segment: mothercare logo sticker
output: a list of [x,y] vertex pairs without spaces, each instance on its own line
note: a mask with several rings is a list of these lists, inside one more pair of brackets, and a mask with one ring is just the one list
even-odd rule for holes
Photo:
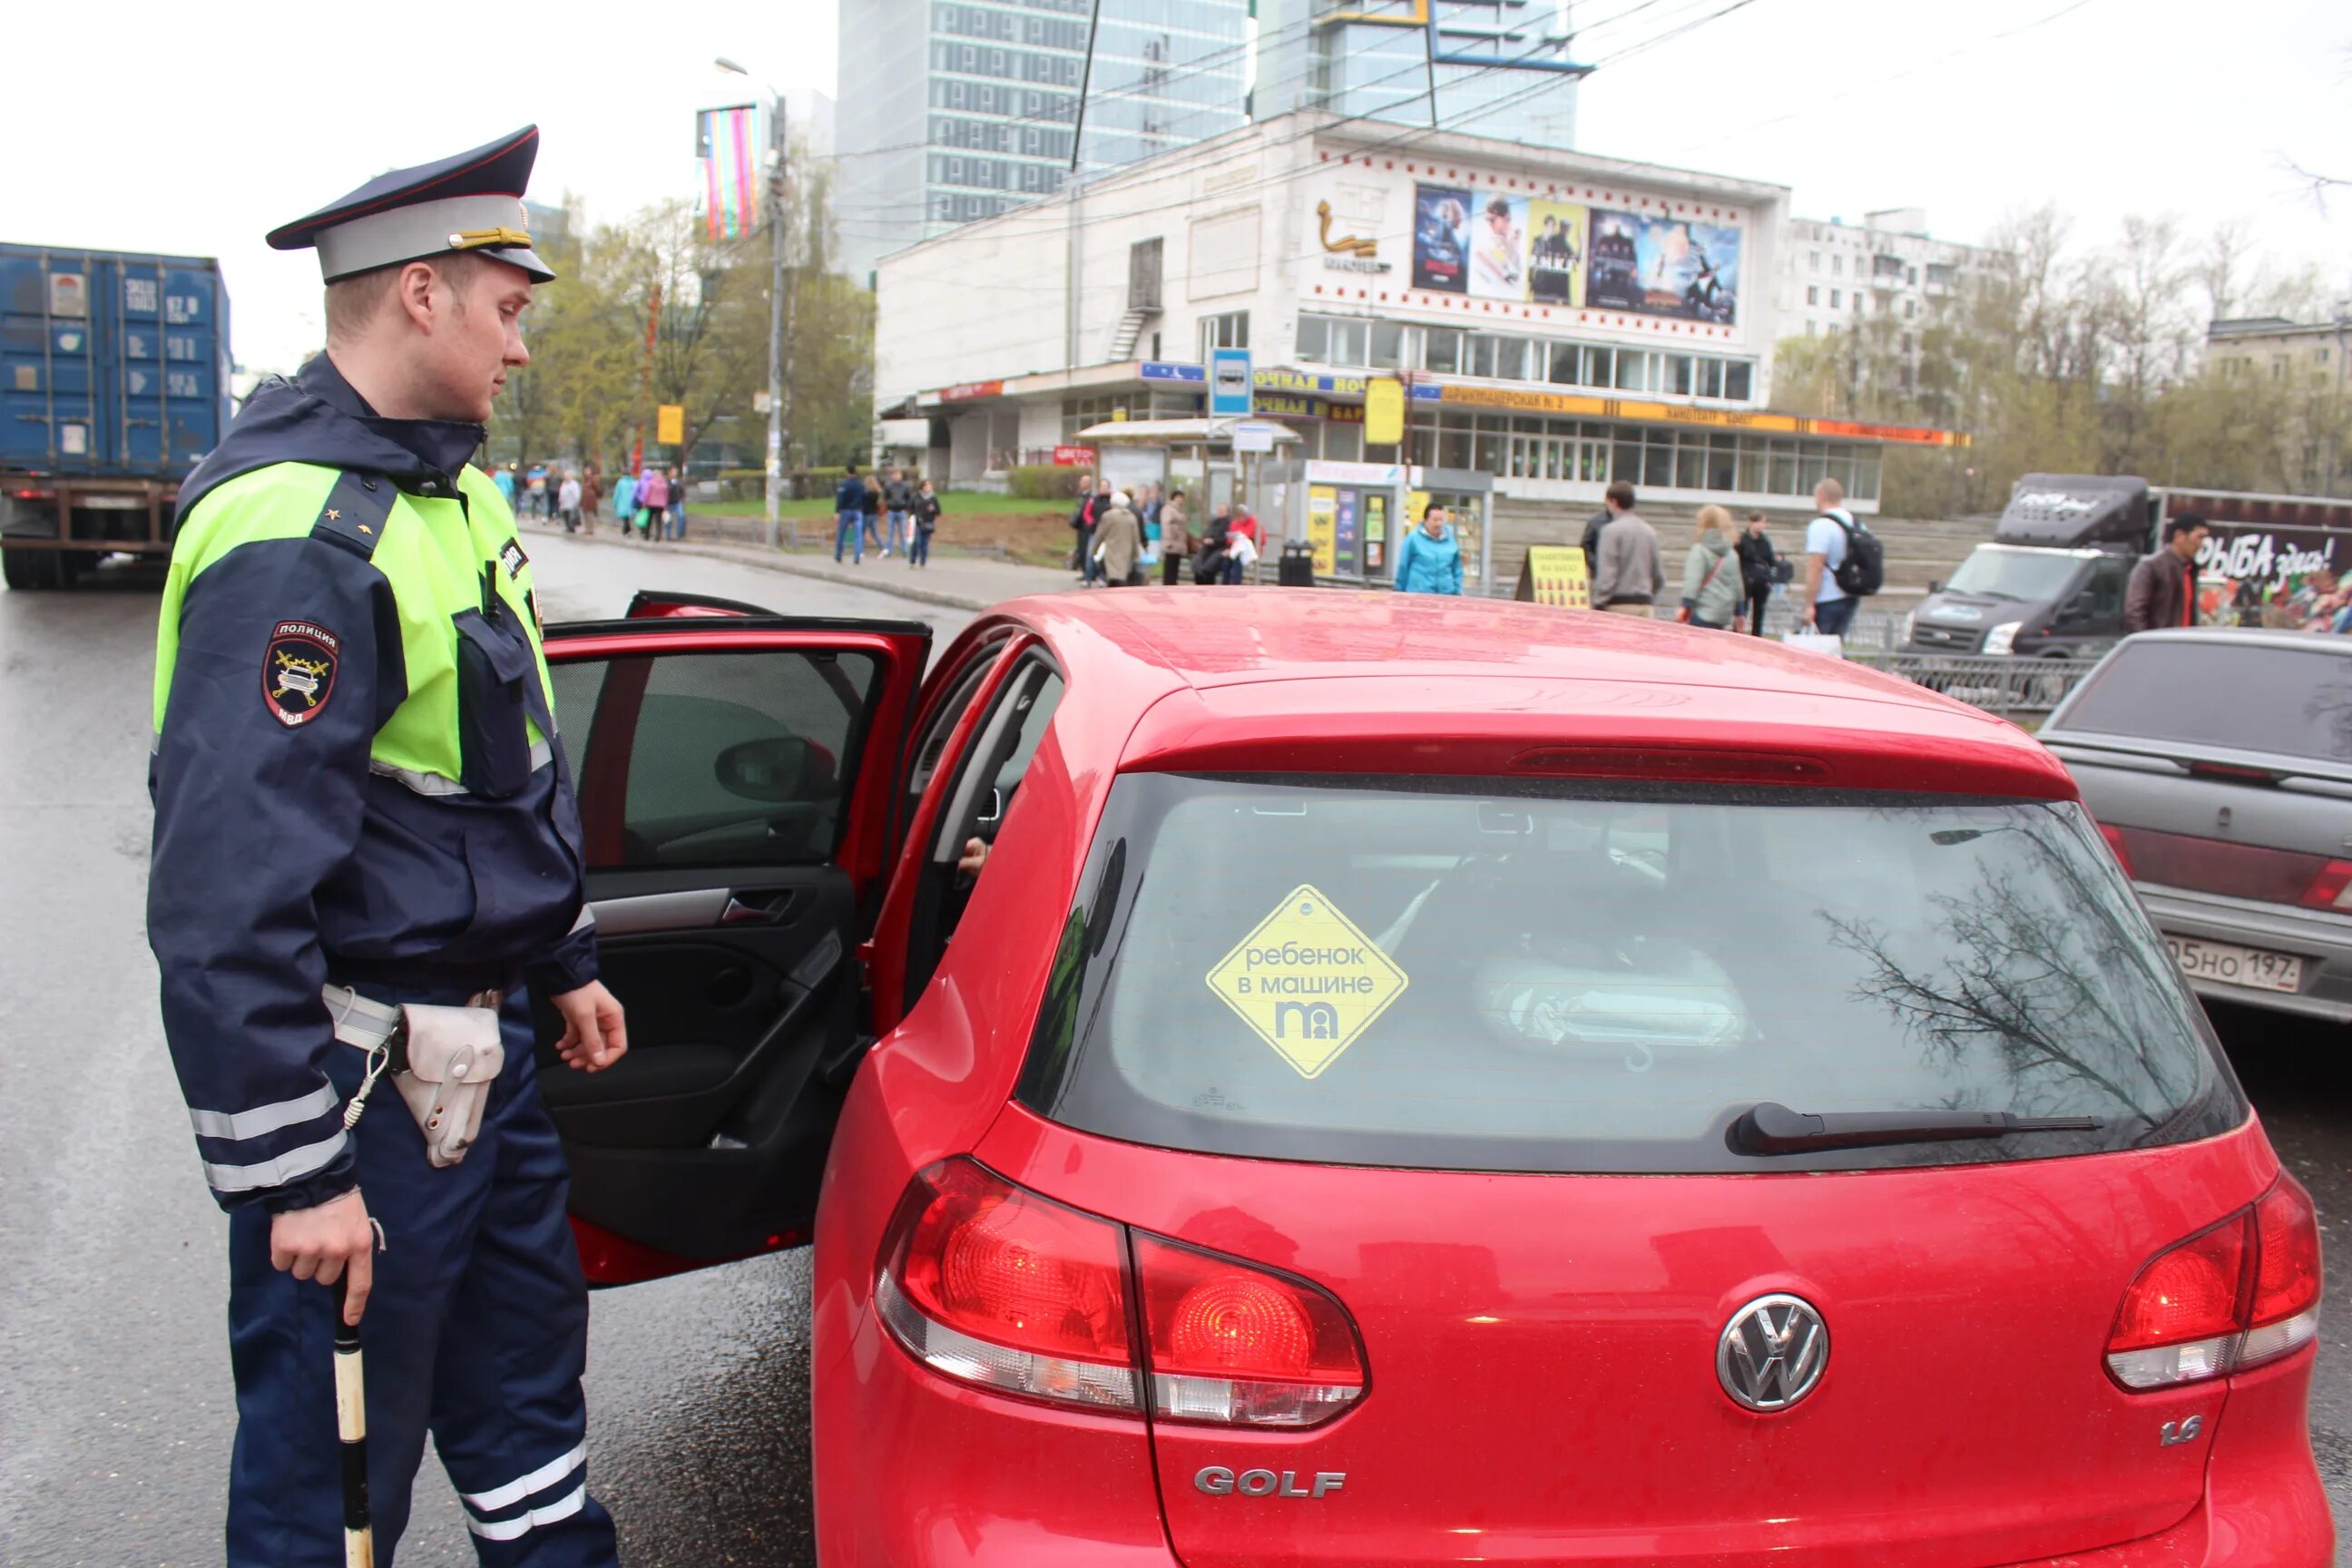
[[1314,1079],[1360,1037],[1407,987],[1408,977],[1381,949],[1311,885],[1300,885],[1212,969],[1207,977],[1209,987],[1303,1078]]

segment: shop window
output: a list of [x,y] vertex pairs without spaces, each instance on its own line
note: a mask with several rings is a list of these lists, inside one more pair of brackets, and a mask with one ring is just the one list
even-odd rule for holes
[[1296,342],[1295,356],[1298,362],[1311,363],[1328,363],[1328,318],[1303,314],[1299,319]]
[[1767,488],[1771,494],[1796,496],[1808,489],[1801,484],[1798,454],[1794,443],[1775,441],[1770,445],[1769,475]]
[[1612,478],[1610,458],[1612,448],[1605,440],[1588,439],[1581,444],[1579,478],[1587,482],[1605,485]]
[[1327,460],[1354,462],[1362,460],[1361,426],[1351,423],[1328,422],[1323,425],[1322,457]]
[[1738,452],[1738,470],[1736,490],[1747,494],[1768,493],[1769,468],[1768,447],[1761,439],[1755,437],[1741,437]]
[[1469,469],[1475,467],[1472,432],[1466,429],[1445,429],[1440,431],[1437,441],[1438,459],[1437,466],[1447,468]]
[[1702,443],[1703,438],[1685,433],[1677,445],[1675,457],[1675,484],[1677,488],[1688,490],[1699,490],[1706,488],[1706,466],[1707,453]]
[[1638,485],[1642,482],[1643,462],[1643,446],[1639,430],[1627,430],[1619,435],[1612,443],[1612,476]]
[[1742,361],[1730,361],[1726,366],[1724,396],[1729,400],[1742,402],[1751,401],[1753,362]]
[[1880,496],[1881,456],[1874,449],[1856,458],[1853,484],[1848,493],[1854,499],[1875,501]]
[[1524,340],[1525,358],[1520,378],[1531,382],[1541,382],[1548,379],[1549,364],[1552,345],[1541,339]]
[[1699,360],[1699,379],[1697,392],[1699,396],[1719,399],[1725,396],[1725,361],[1706,355]]
[[1491,474],[1501,474],[1504,470],[1507,437],[1498,433],[1492,433],[1483,428],[1474,437],[1474,460],[1470,466]]
[[1424,368],[1433,372],[1458,374],[1461,366],[1463,331],[1456,329],[1431,327],[1423,331],[1423,362]]
[[1595,387],[1607,387],[1613,384],[1617,351],[1608,347],[1588,346],[1582,352],[1584,369],[1583,384]]
[[1664,379],[1658,390],[1686,396],[1695,391],[1693,357],[1685,354],[1670,354],[1665,356],[1663,362]]
[[1643,447],[1643,477],[1639,484],[1654,489],[1673,488],[1675,480],[1674,451],[1669,435],[1662,441],[1654,437]]
[[1835,480],[1843,491],[1852,491],[1854,486],[1854,451],[1851,447],[1830,447],[1823,467],[1826,477]]
[[1719,493],[1727,493],[1737,489],[1737,457],[1738,445],[1737,437],[1722,434],[1714,434],[1709,436],[1706,462],[1706,489]]
[[1582,361],[1585,351],[1574,343],[1555,343],[1550,345],[1546,377],[1553,384],[1574,385],[1582,384]]
[[1651,361],[1655,357],[1644,352],[1621,349],[1616,352],[1616,374],[1613,384],[1618,390],[1648,391],[1653,389]]
[[1411,363],[1407,355],[1407,328],[1402,323],[1387,321],[1371,322],[1368,364],[1375,368],[1389,369],[1402,368]]
[[1472,334],[1467,341],[1465,373],[1472,376],[1491,378],[1496,374],[1497,349],[1498,340],[1488,334]]

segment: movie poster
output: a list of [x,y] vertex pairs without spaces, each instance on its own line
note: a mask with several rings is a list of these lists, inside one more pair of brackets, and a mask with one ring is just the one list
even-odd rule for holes
[[1597,309],[1641,311],[1647,308],[1639,279],[1639,249],[1636,237],[1641,223],[1632,215],[1598,209],[1591,214],[1591,247],[1586,270],[1585,304]]
[[1591,215],[1591,254],[1588,268],[1584,302],[1594,307],[1728,325],[1736,322],[1742,235],[1737,227],[1618,212],[1597,212]]
[[1528,299],[1528,197],[1490,193],[1472,214],[1470,227],[1470,294],[1477,298],[1518,302]]
[[1538,198],[1528,203],[1529,299],[1538,303],[1580,307],[1586,302],[1582,268],[1588,236],[1588,209],[1581,205]]
[[1412,259],[1413,285],[1420,289],[1458,293],[1465,292],[1469,262],[1471,195],[1467,190],[1417,184]]

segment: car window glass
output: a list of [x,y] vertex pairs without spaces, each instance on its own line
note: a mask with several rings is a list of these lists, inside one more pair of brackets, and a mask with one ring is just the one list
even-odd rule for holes
[[[830,860],[838,846],[868,709],[878,695],[881,664],[866,653],[774,648],[745,652],[687,652],[551,665],[562,742],[580,792],[583,822],[594,824],[619,814],[619,846],[591,830],[592,869],[653,867],[818,864]],[[627,747],[624,760],[601,754],[605,746]]]
[[2100,563],[2091,582],[2089,614],[2099,618],[2112,618],[2121,616],[2128,577],[2128,567],[2119,562]]
[[2352,762],[2352,658],[2287,641],[2258,644],[2195,638],[2133,641],[2119,648],[2059,717],[2057,728],[2343,763]]
[[997,650],[973,657],[956,676],[909,755],[903,822],[910,822],[916,808],[936,774],[957,724],[977,696],[991,670],[996,667]]
[[1066,1124],[1134,1142],[1241,1156],[1459,1169],[1687,1172],[1753,1168],[1724,1137],[1738,1112],[1767,1100],[1806,1111],[1959,1109],[2102,1118],[2094,1134],[1842,1152],[1831,1163],[1851,1167],[2032,1158],[2174,1136],[2185,1107],[2233,1104],[2178,976],[2081,809],[2074,805],[1944,801],[1813,791],[1139,776],[1116,784],[1061,950],[1085,958],[1056,966],[1021,1081],[1024,1103]]

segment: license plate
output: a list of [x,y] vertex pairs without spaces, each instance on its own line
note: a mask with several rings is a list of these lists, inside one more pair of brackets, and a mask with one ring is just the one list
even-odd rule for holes
[[2294,993],[2300,990],[2304,960],[2296,955],[2166,935],[2164,943],[2183,972],[2191,977],[2284,993]]

